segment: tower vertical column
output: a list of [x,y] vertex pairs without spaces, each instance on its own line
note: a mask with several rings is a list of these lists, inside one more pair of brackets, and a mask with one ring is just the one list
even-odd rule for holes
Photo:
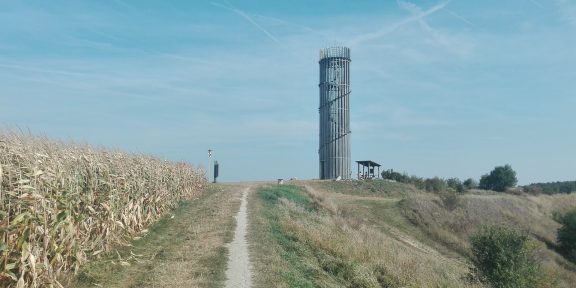
[[320,50],[320,82],[319,84],[320,96],[319,116],[320,120],[319,143],[319,169],[320,179],[334,179],[340,177],[347,180],[351,177],[350,128],[350,115],[349,111],[350,83],[349,71],[350,65],[350,49],[346,47],[328,47]]

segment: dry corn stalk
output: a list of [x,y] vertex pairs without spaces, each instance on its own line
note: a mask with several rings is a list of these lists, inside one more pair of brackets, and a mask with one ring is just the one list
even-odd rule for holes
[[60,286],[56,279],[62,273],[77,271],[90,255],[95,255],[108,250],[112,245],[123,244],[166,213],[177,206],[179,201],[196,197],[206,184],[204,172],[184,163],[174,163],[143,155],[130,155],[115,151],[96,150],[85,145],[65,144],[41,138],[12,133],[0,132],[0,287],[27,287]]

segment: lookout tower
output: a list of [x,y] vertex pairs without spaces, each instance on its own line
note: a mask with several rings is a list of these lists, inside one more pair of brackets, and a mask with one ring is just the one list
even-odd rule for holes
[[350,49],[346,47],[328,47],[320,50],[320,58],[319,62],[320,70],[320,78],[319,83],[320,99],[319,112],[320,116],[319,149],[319,179],[335,179],[339,177],[342,179],[351,179],[350,118],[349,108],[350,100]]

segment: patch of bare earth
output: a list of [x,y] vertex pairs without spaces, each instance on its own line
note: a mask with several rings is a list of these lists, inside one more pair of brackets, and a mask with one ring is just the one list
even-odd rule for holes
[[249,188],[245,188],[242,195],[240,208],[236,217],[236,228],[233,241],[228,245],[229,253],[228,268],[226,272],[226,287],[231,288],[248,288],[252,286],[251,275],[251,267],[248,250],[248,243],[246,237],[247,233],[248,221],[247,203]]

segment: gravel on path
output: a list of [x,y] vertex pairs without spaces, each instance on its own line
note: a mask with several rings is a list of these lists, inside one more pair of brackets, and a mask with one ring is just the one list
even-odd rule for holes
[[250,188],[245,188],[242,196],[240,208],[238,214],[235,216],[236,220],[236,227],[233,241],[228,245],[229,253],[228,267],[226,273],[226,287],[233,288],[248,288],[252,286],[251,277],[251,266],[248,251],[248,243],[246,238],[248,222],[247,203],[247,198]]

